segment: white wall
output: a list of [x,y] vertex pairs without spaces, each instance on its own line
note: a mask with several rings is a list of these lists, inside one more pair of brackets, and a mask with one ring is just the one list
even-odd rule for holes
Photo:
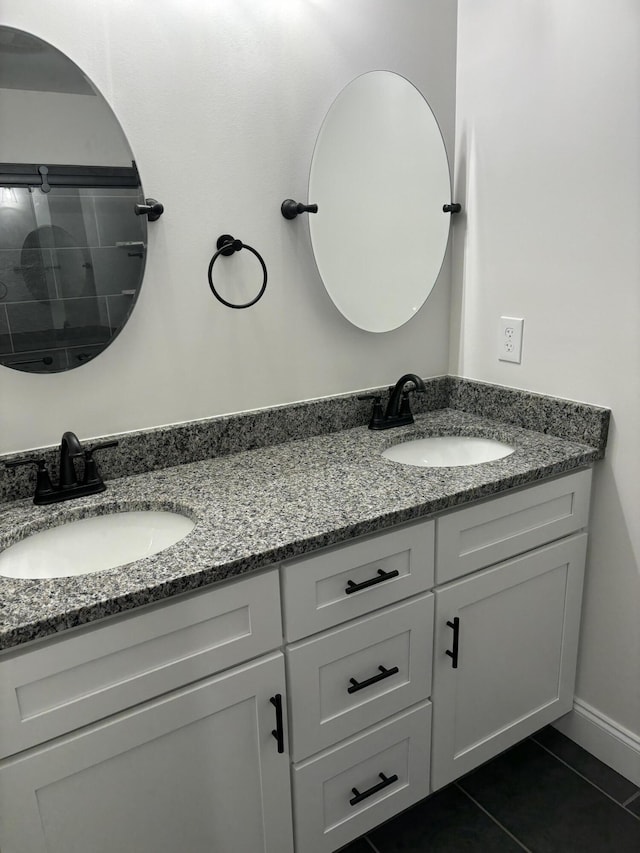
[[[640,158],[640,5],[634,0],[459,0],[459,13],[456,168],[459,200],[466,200],[466,228],[456,232],[451,370],[468,377],[609,406],[614,417],[606,460],[597,464],[577,689],[578,698],[640,739]],[[498,316],[525,317],[523,362],[520,366],[496,361]]]
[[[346,323],[327,296],[314,266],[305,217],[287,223],[280,215],[280,203],[287,197],[305,200],[310,160],[317,131],[332,100],[349,80],[370,69],[387,68],[408,76],[429,100],[452,151],[454,126],[456,2],[449,0],[177,0],[132,3],[128,0],[64,0],[64,4],[27,0],[1,0],[0,22],[30,31],[63,51],[85,71],[114,109],[132,146],[146,193],[165,203],[165,217],[150,226],[150,249],[143,290],[129,323],[111,347],[95,360],[71,372],[49,376],[28,375],[0,367],[0,453],[56,443],[64,429],[73,429],[83,438],[349,391],[394,381],[407,369],[427,376],[447,372],[450,273],[448,264],[423,309],[404,327],[387,334],[368,334]],[[227,231],[262,252],[271,276],[265,297],[252,309],[232,312],[215,301],[207,286],[206,270],[218,236]],[[228,261],[245,274],[245,286],[237,290],[245,301],[253,294],[255,269],[247,252]]]

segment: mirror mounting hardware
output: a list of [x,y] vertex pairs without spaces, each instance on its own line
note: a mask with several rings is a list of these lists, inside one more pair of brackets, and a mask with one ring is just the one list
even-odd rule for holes
[[[230,308],[237,309],[247,308],[253,305],[261,298],[265,291],[267,283],[267,271],[265,263],[262,257],[255,249],[239,240],[228,234],[224,234],[217,238],[216,245],[217,249],[210,261],[208,271],[208,279],[210,288],[213,294],[221,303]],[[220,255],[229,256],[245,248],[256,257],[262,269],[263,275],[263,280],[262,285],[256,297],[246,303],[236,304],[226,301],[217,291],[213,282],[213,266]]]
[[41,189],[44,194],[50,192],[51,188],[48,182],[47,176],[49,171],[47,166],[42,165],[38,167],[38,171],[41,176],[42,181],[41,184]]
[[[373,409],[368,428],[374,430],[382,430],[414,423],[414,419],[410,406],[409,394],[414,391],[421,393],[427,391],[423,381],[417,374],[408,373],[402,376],[395,385],[391,388],[386,410],[382,413],[381,399],[380,395],[364,395],[357,398],[360,400],[373,399]],[[413,387],[405,392],[405,387],[409,382],[413,383]]]
[[281,212],[283,217],[290,220],[295,218],[302,213],[318,213],[318,204],[312,204],[306,205],[300,202],[300,203],[292,199],[286,199],[281,206]]
[[452,203],[443,205],[443,212],[448,213],[455,214],[461,212],[462,208],[461,204],[457,203]]
[[164,212],[164,208],[163,204],[152,198],[145,198],[145,204],[136,204],[134,207],[134,211],[136,215],[146,215],[149,222],[157,221]]
[[[37,467],[36,484],[33,501],[37,505],[45,505],[94,494],[104,491],[106,487],[97,468],[93,453],[99,450],[117,446],[117,441],[104,442],[85,449],[73,432],[65,432],[62,437],[60,448],[60,479],[57,488],[52,483],[44,459],[32,457],[6,462],[4,467],[11,468],[34,463]],[[84,471],[82,481],[78,481],[73,458],[84,457]]]

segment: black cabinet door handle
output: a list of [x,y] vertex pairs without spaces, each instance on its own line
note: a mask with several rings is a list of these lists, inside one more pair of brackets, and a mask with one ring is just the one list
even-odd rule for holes
[[458,667],[459,639],[460,617],[454,617],[453,621],[447,621],[447,626],[453,629],[453,650],[446,650],[446,654],[452,658],[452,668],[457,669]]
[[356,583],[351,580],[347,580],[347,586],[345,589],[345,594],[351,594],[358,591],[372,586],[398,576],[400,571],[394,570],[387,572],[378,568],[376,576],[368,580],[358,583]]
[[360,793],[356,787],[352,788],[352,790],[354,797],[349,800],[350,805],[353,806],[357,805],[365,799],[397,781],[399,780],[397,774],[388,777],[383,773],[379,773],[379,776],[382,781],[376,784],[367,790]]
[[280,754],[284,752],[284,731],[283,722],[282,699],[282,694],[277,694],[269,699],[274,706],[276,711],[276,728],[271,733],[277,742],[277,750]]
[[351,685],[346,691],[351,694],[398,673],[400,669],[396,666],[388,669],[381,665],[378,668],[380,672],[366,680],[359,683],[354,677],[349,679]]

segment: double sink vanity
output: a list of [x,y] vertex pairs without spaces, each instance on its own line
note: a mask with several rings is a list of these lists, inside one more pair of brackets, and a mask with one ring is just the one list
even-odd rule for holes
[[[168,466],[120,476],[134,445],[122,440],[104,493],[42,508],[20,498],[0,507],[0,575],[11,553],[43,536],[104,524],[82,574],[57,578],[0,577],[3,617],[0,633],[0,849],[5,853],[76,853],[200,851],[329,853],[557,718],[572,708],[588,519],[592,464],[604,454],[609,413],[603,409],[447,378],[444,407],[423,405],[413,424],[382,432],[368,430],[356,398],[336,398],[217,424],[218,441],[229,444],[231,430],[244,437],[234,451],[208,459],[200,430],[214,429],[213,422],[191,427],[191,462],[178,433],[151,431],[145,441],[164,442]],[[153,527],[156,512],[185,521],[189,532],[161,551],[114,567],[113,540],[129,541],[110,527],[131,512]],[[468,456],[394,461],[392,447],[423,453],[425,438],[441,452],[484,452],[501,444],[502,458],[471,463]],[[291,440],[270,441],[264,423],[280,420]]]
[[[395,385],[383,414],[380,388],[361,396],[347,395],[104,438],[91,448],[66,431],[59,448],[0,458],[0,853],[330,853],[572,709],[592,466],[605,452],[608,410],[451,377],[416,379],[415,423],[409,417],[404,376]],[[75,112],[71,139],[56,89],[46,139],[15,122],[4,144],[1,184],[9,192],[13,244],[22,261],[5,270],[6,328],[0,361],[5,367],[39,375],[79,368],[109,345],[130,316],[142,283],[147,250],[147,223],[157,220],[163,206],[143,193],[135,157],[110,106],[72,59],[28,32],[3,24],[4,59],[0,85],[16,116],[30,116],[33,89],[45,104],[58,69],[96,110]],[[417,313],[441,272],[454,212],[446,147],[436,118],[420,90],[399,74],[375,70],[357,76],[339,93],[321,125],[311,164],[309,192],[309,230],[318,272],[334,305],[352,325],[375,334],[397,329]],[[22,305],[38,312],[38,334],[22,326]],[[28,53],[38,54],[41,79],[35,85]],[[53,264],[52,245],[74,262]],[[77,480],[74,459],[84,457],[84,476]],[[99,461],[104,481],[91,454],[111,447]]]

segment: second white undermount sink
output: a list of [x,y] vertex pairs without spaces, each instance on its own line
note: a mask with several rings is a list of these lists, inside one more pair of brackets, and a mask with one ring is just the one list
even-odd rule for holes
[[472,436],[433,436],[399,443],[383,451],[382,455],[386,458],[403,464],[424,467],[453,467],[479,464],[504,458],[514,452],[515,447],[497,440]]
[[79,519],[35,533],[7,548],[0,555],[0,576],[25,579],[59,578],[83,575],[118,567],[160,552],[184,538],[195,526],[194,521],[179,513],[159,510],[143,510],[108,514]]

